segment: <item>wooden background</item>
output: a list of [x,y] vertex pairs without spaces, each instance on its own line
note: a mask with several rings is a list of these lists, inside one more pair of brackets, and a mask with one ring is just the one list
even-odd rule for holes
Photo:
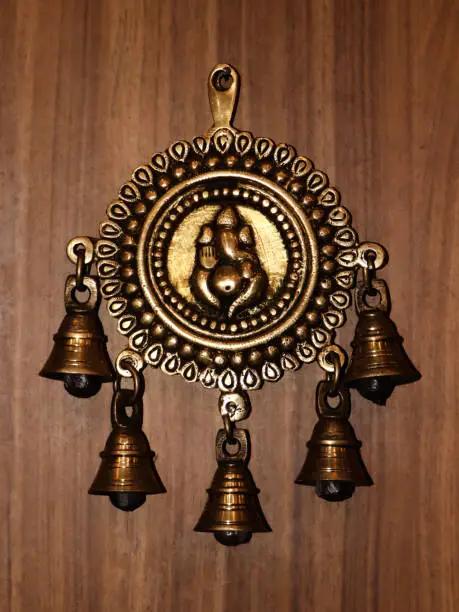
[[[0,610],[10,612],[284,611],[347,612],[452,612],[459,609],[458,503],[459,385],[457,346],[459,171],[459,4],[454,0],[292,1],[230,0],[1,0],[1,128],[0,365]],[[227,551],[207,535],[193,533],[214,468],[213,443],[218,420],[214,394],[151,370],[148,376],[146,431],[158,456],[157,467],[169,491],[131,515],[118,512],[104,499],[87,495],[108,430],[110,389],[88,401],[72,400],[59,385],[37,377],[63,313],[63,282],[71,268],[65,257],[65,242],[74,235],[94,234],[107,206],[132,169],[179,138],[192,138],[210,125],[206,85],[207,74],[216,62],[232,62],[242,74],[243,84],[237,126],[294,145],[328,173],[342,192],[361,237],[385,243],[392,261],[385,273],[393,295],[393,317],[423,378],[420,383],[397,390],[385,409],[354,396],[353,421],[376,487],[360,490],[350,502],[334,506],[318,500],[310,488],[293,485],[315,417],[313,399],[320,368],[311,366],[254,395],[252,469],[273,534],[256,536],[250,545]],[[113,350],[123,346],[104,308],[103,316]],[[339,338],[346,344],[353,331],[354,316]]]

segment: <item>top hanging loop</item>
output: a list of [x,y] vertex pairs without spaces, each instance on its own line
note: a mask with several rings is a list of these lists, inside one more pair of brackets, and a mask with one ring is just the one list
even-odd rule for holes
[[208,132],[207,136],[211,136],[217,130],[223,128],[234,130],[232,123],[236,111],[240,87],[240,78],[235,68],[227,64],[219,64],[210,72],[208,83],[208,89],[209,99],[213,120],[213,125]]

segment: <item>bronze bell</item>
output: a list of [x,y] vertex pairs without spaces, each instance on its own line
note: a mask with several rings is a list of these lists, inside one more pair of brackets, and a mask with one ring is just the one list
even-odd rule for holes
[[305,462],[295,482],[301,485],[316,486],[316,494],[327,501],[342,501],[351,497],[358,486],[369,486],[373,484],[364,464],[360,453],[361,443],[356,437],[354,430],[348,420],[349,410],[349,390],[341,389],[338,394],[339,400],[339,407],[332,409],[327,404],[328,381],[321,381],[318,386],[317,393],[317,410],[319,417],[310,440],[307,444],[308,450]]
[[39,375],[50,379],[63,380],[66,389],[69,393],[78,397],[89,397],[99,392],[102,382],[109,382],[113,380],[113,368],[106,348],[107,340],[97,312],[98,306],[98,300],[97,281],[91,277],[84,277],[83,284],[89,291],[89,299],[83,303],[78,302],[74,296],[76,285],[76,276],[71,276],[67,279],[65,291],[65,304],[67,313],[57,333],[54,337],[54,345],[50,355]]
[[234,455],[229,455],[226,449],[226,436],[225,429],[220,429],[217,435],[216,444],[218,466],[210,487],[207,491],[208,499],[201,516],[195,528],[196,532],[208,532],[213,533],[218,542],[227,546],[234,546],[249,542],[253,533],[271,531],[263,513],[258,497],[259,490],[256,486],[250,471],[247,466],[250,440],[247,430],[235,429],[233,434],[239,449]]
[[133,414],[129,417],[121,412],[130,404],[131,392],[127,390],[120,390],[115,393],[112,408],[112,420],[114,427],[107,440],[104,450],[100,453],[101,463],[98,471],[89,491],[92,495],[108,495],[113,506],[124,511],[134,511],[146,501],[146,495],[165,493],[166,490],[158,474],[153,460],[155,455],[151,449],[147,438],[141,428],[142,408],[140,400],[136,401],[133,406]]
[[357,307],[359,314],[359,318],[352,344],[353,351],[349,367],[344,382],[350,387],[356,388],[362,396],[371,401],[383,405],[394,390],[395,386],[410,383],[419,380],[421,376],[409,359],[403,347],[403,339],[399,334],[395,325],[389,316],[389,311],[387,287],[383,280],[374,280],[373,285],[381,297],[381,302],[377,308],[367,306],[363,299],[361,286],[357,291]]

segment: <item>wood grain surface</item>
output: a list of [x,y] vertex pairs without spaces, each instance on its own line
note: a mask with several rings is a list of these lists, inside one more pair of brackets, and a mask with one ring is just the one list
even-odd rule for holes
[[[2,0],[0,5],[1,85],[0,365],[0,611],[5,612],[133,612],[174,611],[454,612],[459,609],[458,505],[459,387],[458,331],[459,218],[459,3],[454,0],[230,0]],[[249,545],[228,551],[209,536],[192,532],[214,470],[214,434],[219,424],[215,394],[152,370],[148,372],[145,429],[158,456],[157,467],[169,491],[130,515],[117,511],[104,499],[87,495],[109,427],[110,388],[87,402],[70,398],[60,385],[37,377],[63,313],[63,283],[71,268],[65,256],[66,241],[74,235],[94,235],[107,207],[132,169],[176,140],[202,133],[210,124],[206,85],[208,72],[219,61],[237,66],[244,81],[236,125],[293,145],[327,172],[341,191],[361,238],[384,242],[392,259],[383,274],[391,286],[393,315],[412,358],[424,376],[418,384],[398,389],[385,408],[377,407],[354,395],[352,419],[376,486],[358,491],[351,501],[333,506],[317,499],[310,488],[293,485],[315,417],[313,399],[320,368],[312,365],[255,394],[250,425],[253,443],[252,469],[273,534],[255,536]],[[113,355],[123,344],[104,308],[103,316]],[[346,345],[353,334],[354,315],[338,338]]]

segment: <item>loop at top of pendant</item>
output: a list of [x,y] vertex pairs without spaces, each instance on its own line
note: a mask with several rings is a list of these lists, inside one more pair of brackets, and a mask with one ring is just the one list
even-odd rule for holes
[[[129,395],[129,402],[132,404],[142,400],[145,387],[143,374],[137,370],[133,363],[125,359],[122,363],[123,368],[129,372],[130,378],[118,375],[114,382],[114,387],[115,393],[119,391],[126,391]],[[122,389],[121,385],[121,381],[130,379],[131,377],[133,381],[133,389]]]
[[[127,389],[119,389],[115,391],[112,402],[111,411],[111,421],[113,427],[136,428],[141,428],[143,423],[143,404],[141,398],[139,397],[133,400],[133,394],[131,390]],[[128,414],[127,408],[132,408],[131,414]]]
[[[332,394],[333,390],[333,382],[326,380],[318,383],[316,394],[316,410],[319,417],[336,418],[348,418],[350,414],[350,393],[348,389],[341,385],[334,395]],[[332,398],[336,403],[330,403],[328,398]]]
[[79,312],[83,313],[93,311],[98,308],[99,297],[97,277],[89,276],[83,276],[80,280],[82,291],[88,290],[89,296],[83,301],[79,301],[76,296],[77,292],[79,289],[76,275],[70,275],[67,279],[65,284],[64,297],[65,306],[67,312]]
[[[217,432],[216,443],[216,456],[217,462],[238,461],[248,462],[250,458],[250,438],[248,430],[234,428],[233,431],[233,440],[228,440],[226,429],[221,429]],[[230,447],[234,446],[234,450]]]
[[356,296],[356,307],[357,313],[374,310],[379,310],[385,312],[390,312],[390,296],[387,284],[383,279],[372,278],[371,281],[371,288],[372,288],[376,298],[376,302],[372,303],[367,301],[369,297],[373,299],[369,292],[365,281],[360,281],[357,283]]
[[238,73],[235,68],[228,64],[218,64],[211,72],[209,76],[208,85],[209,100],[213,119],[213,125],[206,136],[210,136],[216,131],[221,128],[232,128],[233,119],[236,111],[239,94],[240,84],[240,78]]

